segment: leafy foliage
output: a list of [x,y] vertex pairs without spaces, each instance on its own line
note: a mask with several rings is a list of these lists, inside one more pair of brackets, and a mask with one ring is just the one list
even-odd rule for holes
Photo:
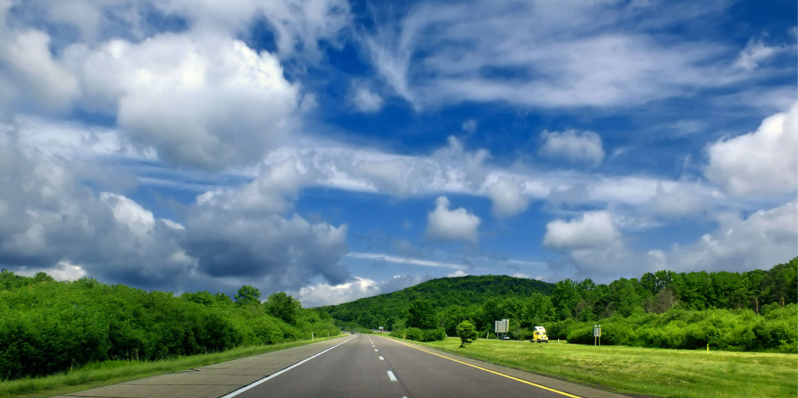
[[[798,317],[798,305],[791,303],[784,307],[774,303],[764,307],[765,315],[757,315],[750,309],[735,310],[717,309],[700,311],[692,310],[672,310],[662,314],[651,313],[647,314],[641,312],[629,317],[614,317],[602,320],[602,344],[647,347],[690,349],[704,348],[709,344],[712,348],[735,351],[770,351],[790,353],[797,351],[795,321]],[[551,338],[564,338],[570,343],[593,344],[592,323],[566,321],[554,324],[549,334]]]
[[[435,279],[403,290],[333,306],[321,307],[317,308],[328,313],[343,327],[349,330],[355,327],[374,329],[382,325],[388,330],[396,329],[396,324],[402,325],[411,303],[417,300],[428,300],[439,316],[443,308],[469,308],[482,305],[489,297],[508,297],[512,296],[527,297],[536,292],[548,295],[553,291],[553,285],[545,282],[504,276],[466,276],[464,277]],[[437,326],[446,328],[448,333],[454,335],[454,330],[461,319],[450,325],[444,325],[443,319],[437,318]]]
[[[450,336],[459,335],[456,327],[466,320],[473,324],[480,336],[492,337],[495,319],[510,318],[510,336],[518,340],[528,338],[534,325],[545,325],[551,338],[567,339],[571,342],[593,344],[592,325],[597,322],[603,325],[602,344],[681,348],[701,348],[709,344],[720,349],[733,350],[796,352],[797,332],[795,326],[795,304],[798,299],[798,257],[768,270],[756,270],[743,273],[719,272],[711,273],[703,272],[679,273],[664,271],[644,274],[639,280],[622,278],[607,284],[597,284],[589,279],[579,282],[566,279],[555,284],[501,276],[486,276],[436,279],[401,291],[339,305],[319,308],[331,314],[338,324],[350,328],[356,326],[376,328],[377,324],[384,325],[398,337],[426,339],[423,330],[441,328]],[[430,310],[433,321],[429,322]]]
[[296,322],[297,316],[301,309],[299,301],[283,292],[278,292],[270,295],[266,303],[265,302],[266,311],[273,316],[278,318],[289,324],[293,324]]
[[394,337],[397,337],[424,342],[437,341],[443,340],[446,336],[444,329],[422,329],[414,327],[409,327],[411,328],[393,330],[390,335]]
[[0,274],[0,380],[51,374],[84,364],[109,360],[152,360],[175,356],[222,351],[239,346],[269,344],[310,338],[311,332],[322,335],[339,333],[328,314],[310,309],[302,309],[294,299],[286,295],[293,302],[291,324],[269,313],[266,305],[260,305],[258,289],[244,287],[238,292],[236,304],[224,293],[212,294],[208,292],[185,293],[179,297],[167,292],[150,292],[121,285],[106,285],[88,277],[74,282],[57,282],[45,274],[38,274],[30,279],[3,270]]
[[457,334],[461,341],[461,348],[477,339],[477,332],[474,326],[469,321],[465,320],[457,326]]
[[256,305],[260,304],[260,293],[259,289],[249,285],[243,285],[237,292],[235,296],[236,304],[243,306],[247,306]]
[[423,329],[434,329],[436,326],[435,313],[431,303],[426,300],[415,300],[410,306],[406,320],[406,326]]

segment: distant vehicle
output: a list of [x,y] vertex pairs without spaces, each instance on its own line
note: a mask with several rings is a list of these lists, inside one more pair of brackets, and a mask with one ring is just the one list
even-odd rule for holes
[[510,336],[505,335],[501,337],[501,340],[510,340]]
[[530,342],[535,343],[548,343],[548,337],[547,337],[545,328],[541,326],[535,326],[533,331],[533,335],[531,339],[530,338]]

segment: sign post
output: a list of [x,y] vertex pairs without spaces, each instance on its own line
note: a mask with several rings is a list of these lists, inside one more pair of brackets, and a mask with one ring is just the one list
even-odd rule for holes
[[600,347],[601,328],[600,324],[594,324],[593,327],[594,343],[594,347],[596,344],[598,338],[598,344]]
[[500,320],[496,320],[494,323],[495,332],[498,338],[500,334],[504,334],[508,333],[509,329],[509,319],[504,319]]

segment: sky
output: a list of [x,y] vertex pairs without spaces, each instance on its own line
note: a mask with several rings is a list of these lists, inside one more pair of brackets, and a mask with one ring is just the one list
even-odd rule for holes
[[285,290],[310,308],[398,290],[436,277],[499,274],[549,281],[590,279],[602,283],[664,269],[680,272],[764,270],[798,256],[798,104],[796,100],[797,6],[794,0],[745,1],[585,0],[546,1],[174,0],[0,0],[0,267],[25,276],[43,271],[62,281],[84,277],[177,294],[204,290],[232,294],[245,283],[259,288],[264,295]]

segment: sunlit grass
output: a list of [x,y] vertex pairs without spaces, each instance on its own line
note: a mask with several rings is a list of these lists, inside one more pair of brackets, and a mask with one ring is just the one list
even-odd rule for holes
[[[45,377],[29,378],[0,382],[0,397],[45,397],[69,393],[86,389],[168,373],[176,372],[278,350],[310,344],[309,340],[291,342],[272,345],[241,347],[218,353],[206,354],[178,357],[156,361],[109,361],[90,364],[61,373]],[[328,339],[326,338],[317,338],[316,342]]]
[[594,346],[571,344],[557,344],[555,340],[547,344],[537,344],[491,340],[478,340],[464,348],[459,348],[460,341],[456,338],[448,338],[443,341],[421,344],[456,354],[589,385],[602,386],[621,393],[640,394],[665,397],[703,398],[708,397],[795,397],[798,393],[798,354],[788,354],[731,352],[720,351],[656,349],[619,346]]

